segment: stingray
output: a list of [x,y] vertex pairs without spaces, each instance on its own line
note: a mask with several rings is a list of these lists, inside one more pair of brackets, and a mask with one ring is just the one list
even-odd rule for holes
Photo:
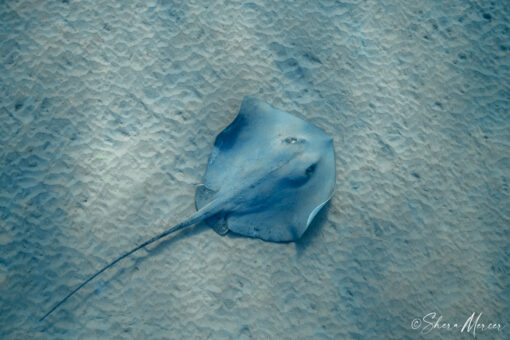
[[243,99],[237,118],[216,137],[213,149],[210,155],[203,183],[196,188],[195,199],[196,212],[173,227],[153,237],[115,259],[88,278],[61,300],[39,320],[42,321],[85,285],[110,267],[139,250],[174,232],[202,221],[206,221],[219,235],[224,235],[230,231],[240,235],[272,242],[290,242],[299,239],[309,226],[316,215],[332,196],[335,184],[335,159],[333,145],[333,139],[317,127],[302,119],[277,109],[258,99],[248,96]]

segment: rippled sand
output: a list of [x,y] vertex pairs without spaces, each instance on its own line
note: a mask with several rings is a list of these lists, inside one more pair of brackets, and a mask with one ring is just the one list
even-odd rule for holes
[[[266,1],[67,1],[5,1],[0,3],[0,339],[334,339],[419,338],[419,331],[411,330],[411,320],[431,312],[442,313],[446,322],[464,320],[474,311],[506,326],[506,330],[480,333],[479,338],[505,339],[510,329],[509,257],[510,231],[510,111],[509,4],[504,1],[383,1],[379,2],[307,1],[280,2]],[[87,286],[42,323],[37,320],[76,285],[118,255],[194,212],[194,186],[200,183],[215,135],[234,118],[244,95],[253,95],[312,122],[334,137],[337,162],[337,190],[328,208],[298,243],[276,244],[232,236],[220,237],[203,223],[172,237],[122,263]],[[456,331],[436,330],[428,338],[459,338]]]

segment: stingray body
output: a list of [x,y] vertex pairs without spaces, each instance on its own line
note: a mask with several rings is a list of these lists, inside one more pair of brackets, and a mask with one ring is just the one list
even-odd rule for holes
[[215,210],[206,222],[214,227],[218,232],[223,233],[229,230],[244,236],[260,238],[267,241],[292,241],[298,239],[305,231],[315,215],[330,198],[333,192],[335,181],[335,164],[332,138],[315,126],[286,112],[273,108],[268,104],[252,97],[245,97],[235,120],[222,132],[217,136],[208,164],[204,180],[204,185],[197,188],[196,199],[196,206],[199,212],[205,208]]
[[197,187],[195,198],[196,212],[180,223],[123,254],[90,277],[70,293],[41,318],[42,321],[71,296],[93,279],[118,262],[150,244],[182,228],[204,221],[218,233],[223,235],[230,231],[245,236],[276,242],[294,241],[301,237],[316,215],[332,196],[335,184],[335,165],[333,140],[320,129],[302,119],[272,107],[268,104],[253,97],[245,97],[235,120],[217,136],[209,158],[203,184]]

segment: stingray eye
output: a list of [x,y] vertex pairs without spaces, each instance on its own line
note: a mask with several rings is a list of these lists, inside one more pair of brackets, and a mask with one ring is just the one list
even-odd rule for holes
[[302,144],[306,143],[306,139],[302,138],[292,137],[288,137],[284,139],[283,138],[282,143],[293,144]]
[[314,173],[317,164],[315,163],[311,165],[305,170],[306,175],[309,176],[313,173]]

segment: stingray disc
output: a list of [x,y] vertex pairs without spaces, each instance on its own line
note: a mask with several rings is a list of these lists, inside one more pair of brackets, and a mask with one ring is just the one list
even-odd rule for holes
[[235,120],[217,136],[208,163],[203,185],[197,188],[195,201],[197,210],[213,200],[225,202],[224,209],[206,220],[218,233],[223,234],[229,230],[242,235],[275,242],[296,240],[304,233],[318,212],[332,197],[336,178],[333,139],[324,133],[321,129],[302,119],[272,107],[268,104],[253,97],[245,97]]

